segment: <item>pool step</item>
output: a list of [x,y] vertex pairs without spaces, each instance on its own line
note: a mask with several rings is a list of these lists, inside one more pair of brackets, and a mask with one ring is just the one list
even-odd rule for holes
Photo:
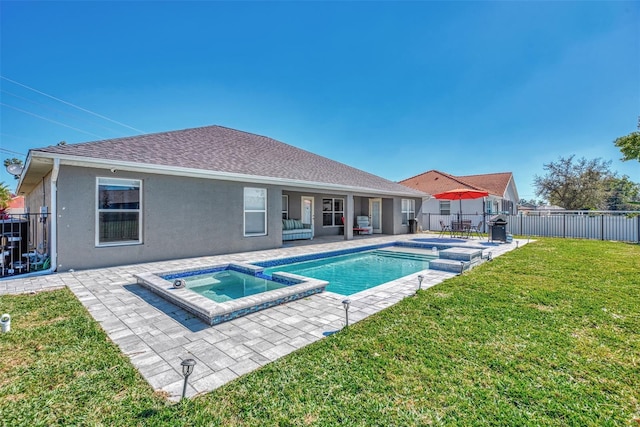
[[430,261],[434,259],[434,255],[429,255],[423,254],[402,252],[380,249],[372,252],[377,255],[392,258],[425,261]]
[[441,250],[439,253],[439,258],[441,259],[458,261],[473,262],[479,262],[482,257],[482,249],[468,248],[448,248],[450,249]]
[[471,263],[469,262],[460,261],[449,259],[436,259],[429,262],[429,269],[435,270],[446,271],[454,273],[460,273],[465,270],[469,269]]

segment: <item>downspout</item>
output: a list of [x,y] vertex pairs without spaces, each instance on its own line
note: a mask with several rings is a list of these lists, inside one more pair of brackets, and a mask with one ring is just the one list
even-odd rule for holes
[[45,271],[51,273],[57,270],[57,265],[57,190],[57,183],[60,166],[60,158],[55,158],[54,160],[51,178],[51,186],[50,190],[51,204],[51,220],[50,243],[51,248],[50,253],[50,269]]

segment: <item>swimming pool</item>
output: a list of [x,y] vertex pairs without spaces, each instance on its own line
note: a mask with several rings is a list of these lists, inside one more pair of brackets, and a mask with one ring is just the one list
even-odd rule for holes
[[325,290],[344,295],[351,295],[379,285],[429,268],[429,261],[436,259],[437,255],[422,253],[415,253],[386,249],[377,249],[372,251],[354,253],[322,258],[313,260],[280,265],[267,268],[262,272],[267,276],[278,272],[286,272],[329,282]]

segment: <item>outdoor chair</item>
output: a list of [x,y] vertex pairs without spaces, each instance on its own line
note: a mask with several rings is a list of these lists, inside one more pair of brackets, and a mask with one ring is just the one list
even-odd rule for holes
[[446,224],[441,220],[440,221],[441,231],[439,235],[439,237],[443,237],[441,236],[446,232],[448,232],[450,235],[452,232],[452,230],[450,226]]
[[477,226],[471,225],[471,227],[469,229],[469,236],[470,238],[473,234],[474,233],[480,238],[482,238],[481,231],[483,223],[483,221],[480,221]]

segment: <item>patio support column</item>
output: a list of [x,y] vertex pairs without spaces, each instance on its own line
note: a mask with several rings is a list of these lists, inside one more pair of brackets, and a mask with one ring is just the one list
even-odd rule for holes
[[345,217],[344,224],[344,240],[353,240],[353,229],[354,207],[354,199],[352,194],[347,194],[345,199],[344,216]]

